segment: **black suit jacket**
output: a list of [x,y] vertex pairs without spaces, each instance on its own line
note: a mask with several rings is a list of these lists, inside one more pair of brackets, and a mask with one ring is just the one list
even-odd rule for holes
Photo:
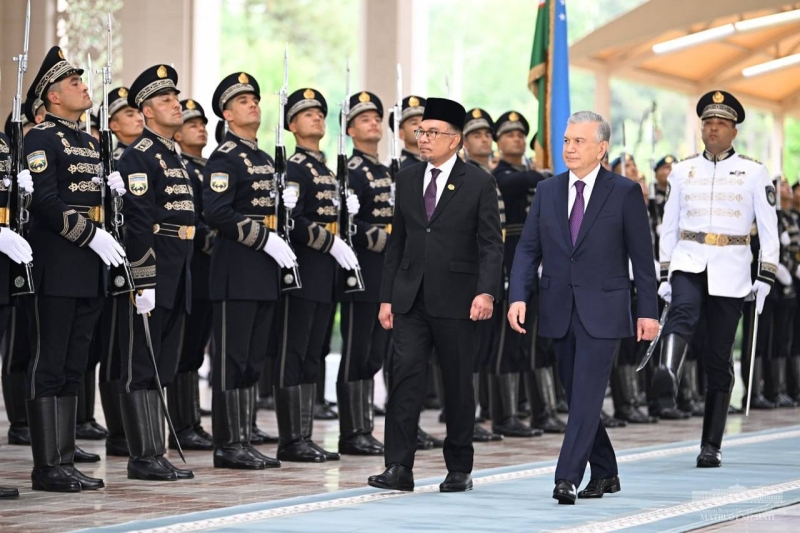
[[420,163],[399,172],[396,182],[396,199],[392,233],[386,252],[380,297],[382,303],[392,303],[392,312],[402,314],[410,311],[422,283],[424,301],[427,312],[433,317],[453,319],[468,319],[472,301],[476,295],[486,293],[499,300],[503,252],[503,246],[495,181],[492,176],[457,159],[432,216],[428,222],[423,199],[423,182],[427,163]]

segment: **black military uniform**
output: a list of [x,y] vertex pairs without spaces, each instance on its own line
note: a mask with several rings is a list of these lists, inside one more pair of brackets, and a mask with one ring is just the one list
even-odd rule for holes
[[[550,406],[546,400],[555,398],[553,394],[540,393],[537,384],[552,386],[552,361],[535,361],[537,339],[536,312],[528,313],[526,329],[529,333],[522,335],[513,331],[507,321],[503,320],[498,349],[491,363],[492,374],[490,378],[492,421],[493,432],[508,436],[527,437],[542,435],[542,430],[534,426],[540,425],[551,431],[563,431],[563,424],[556,417],[554,405]],[[510,271],[516,248],[538,183],[545,178],[537,171],[500,160],[493,173],[503,197],[506,219],[506,228],[504,252],[504,271]],[[528,122],[519,112],[509,111],[500,116],[494,125],[493,135],[496,142],[504,134],[513,131],[521,131],[526,137],[529,132]],[[537,411],[532,418],[532,427],[524,426],[517,417],[517,394],[520,372],[525,377],[528,388],[527,395],[535,401]],[[528,308],[534,310],[538,307],[535,301],[529,303]],[[497,308],[505,308],[502,303]]]
[[[169,386],[177,368],[183,322],[191,300],[190,264],[193,246],[195,211],[193,193],[189,176],[172,140],[163,137],[146,126],[143,133],[123,154],[118,163],[118,169],[130,192],[124,200],[123,212],[125,219],[124,239],[137,291],[155,288],[155,307],[149,315],[139,315],[133,299],[119,306],[119,331],[122,366],[121,374],[123,422],[130,452],[128,475],[129,479],[170,480],[194,477],[191,471],[176,469],[164,456],[163,413],[150,352],[145,339],[144,320],[148,321],[152,344],[162,386]],[[129,106],[141,108],[145,100],[167,92],[176,92],[177,72],[166,65],[156,65],[144,71],[132,84],[128,97]]]
[[[289,236],[294,247],[303,286],[288,293],[283,302],[280,352],[280,356],[276,362],[276,406],[280,436],[278,458],[282,460],[320,462],[339,459],[339,455],[324,450],[311,440],[313,425],[313,409],[316,399],[316,383],[320,373],[320,360],[336,299],[337,262],[329,253],[338,234],[337,219],[337,179],[333,172],[324,164],[324,154],[298,145],[287,166],[287,182],[299,190],[298,202],[292,213],[294,227]],[[289,96],[285,111],[285,126],[287,130],[293,118],[305,109],[318,108],[327,116],[327,102],[318,91],[307,88],[296,91]]]
[[[403,122],[408,119],[415,116],[423,116],[425,105],[427,100],[421,96],[410,95],[402,100],[401,108],[401,115],[399,123],[402,127]],[[421,162],[420,155],[403,148],[400,155],[400,169],[402,170],[417,163]],[[394,132],[394,111],[389,113],[389,127]]]
[[[93,329],[102,310],[103,294],[103,262],[89,246],[99,228],[101,188],[91,180],[99,174],[99,152],[96,140],[79,129],[76,122],[48,113],[44,121],[30,131],[25,140],[26,161],[36,183],[30,206],[31,218],[29,240],[35,257],[33,273],[37,293],[28,309],[32,357],[28,373],[28,413],[34,462],[32,477],[34,490],[77,492],[83,489],[97,489],[104,487],[103,480],[86,477],[74,467],[77,394],[87,363],[87,356]],[[53,47],[47,54],[27,97],[44,99],[51,84],[83,71],[70,66],[59,47]]]
[[[800,312],[795,311],[792,329],[794,333],[792,340],[789,357],[787,361],[787,390],[789,397],[800,404],[800,332]],[[794,221],[794,226],[800,231],[800,212],[792,208],[789,212]],[[797,272],[792,272],[794,275],[795,292],[800,306],[800,277],[797,276]],[[789,230],[789,234],[792,245],[800,247],[800,234]],[[800,184],[797,183],[792,187],[795,198],[800,192]],[[795,259],[800,263],[800,249],[795,255]]]
[[[120,387],[121,361],[118,328],[120,307],[129,305],[125,298],[106,297],[103,312],[95,330],[91,348],[100,364],[99,383],[98,387],[108,432],[106,443],[106,456],[128,457],[129,453],[123,425],[120,404],[121,385]],[[112,89],[108,95],[108,115],[110,119],[118,112],[128,107],[129,88],[123,86]],[[112,157],[115,167],[127,146],[119,140],[112,153]]]
[[[181,157],[189,175],[194,199],[196,222],[193,242],[194,248],[191,264],[191,314],[186,316],[180,342],[181,350],[176,376],[167,391],[169,412],[177,434],[170,434],[169,444],[174,450],[179,442],[182,449],[199,450],[211,450],[213,446],[211,437],[203,428],[201,422],[199,380],[198,370],[203,364],[205,352],[211,333],[211,304],[208,294],[211,243],[214,236],[203,220],[202,186],[203,180],[202,172],[207,159],[181,152]],[[202,106],[193,99],[181,100],[183,122],[199,118],[204,124],[208,123]]]
[[[357,230],[352,239],[364,279],[365,291],[341,295],[341,316],[340,329],[343,341],[337,384],[340,429],[339,450],[341,454],[364,455],[379,455],[383,453],[383,445],[372,436],[374,425],[374,375],[380,370],[389,342],[389,332],[381,327],[377,318],[380,305],[379,292],[385,248],[390,234],[393,213],[392,178],[388,167],[381,164],[376,155],[368,154],[354,148],[352,157],[348,160],[349,186],[359,198],[360,208],[354,219]],[[358,115],[367,111],[374,111],[383,119],[383,107],[379,98],[371,92],[361,92],[350,97],[350,112],[347,117],[348,125]]]
[[[255,403],[254,390],[266,360],[267,342],[280,294],[279,278],[280,269],[274,259],[263,250],[269,238],[276,238],[274,162],[271,157],[258,147],[257,141],[242,138],[229,131],[209,159],[204,171],[204,209],[208,226],[218,232],[211,254],[209,296],[213,303],[213,332],[214,337],[212,414],[214,442],[214,466],[224,468],[257,469],[280,466],[280,462],[261,454],[251,444],[251,432]],[[226,104],[238,95],[251,93],[260,100],[260,90],[257,81],[248,73],[238,72],[225,77],[215,90],[212,103],[214,113],[222,119]]]

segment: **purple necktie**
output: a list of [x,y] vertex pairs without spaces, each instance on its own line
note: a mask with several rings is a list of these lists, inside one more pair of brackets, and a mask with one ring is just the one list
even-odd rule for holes
[[424,194],[424,203],[428,219],[429,221],[435,209],[437,189],[436,180],[442,170],[435,168],[431,168],[431,180]]
[[579,180],[575,182],[576,196],[569,219],[569,225],[571,238],[573,246],[575,245],[584,215],[584,202],[583,191],[585,187],[585,183]]

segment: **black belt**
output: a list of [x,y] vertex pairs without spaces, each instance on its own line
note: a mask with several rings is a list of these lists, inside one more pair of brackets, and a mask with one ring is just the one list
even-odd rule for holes
[[167,223],[153,224],[153,233],[169,237],[175,237],[184,240],[193,240],[195,233],[195,226],[185,226]]
[[715,233],[695,232],[681,230],[680,235],[680,240],[692,241],[697,243],[715,246],[742,245],[750,245],[750,235],[743,236],[719,234]]
[[272,215],[244,215],[249,219],[262,224],[265,227],[271,230],[276,230],[277,226],[277,218],[274,214]]
[[93,206],[80,206],[70,205],[70,207],[80,214],[87,217],[92,221],[98,223],[103,223],[103,210],[101,205]]

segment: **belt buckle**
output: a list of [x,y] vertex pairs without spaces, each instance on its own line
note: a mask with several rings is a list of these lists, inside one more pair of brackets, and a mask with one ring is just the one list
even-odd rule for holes
[[730,243],[729,242],[729,238],[727,235],[721,234],[722,235],[718,235],[717,243],[717,246],[725,246]]
[[717,245],[719,235],[714,233],[706,233],[704,239],[704,243],[708,245]]
[[390,223],[385,225],[385,228],[384,228],[387,234],[391,234],[392,230],[392,224]]
[[194,235],[194,226],[180,226],[178,230],[178,237],[183,240],[189,240],[193,239]]
[[98,223],[102,222],[102,206],[93,206],[89,208],[88,215],[89,219],[94,222],[98,222]]

